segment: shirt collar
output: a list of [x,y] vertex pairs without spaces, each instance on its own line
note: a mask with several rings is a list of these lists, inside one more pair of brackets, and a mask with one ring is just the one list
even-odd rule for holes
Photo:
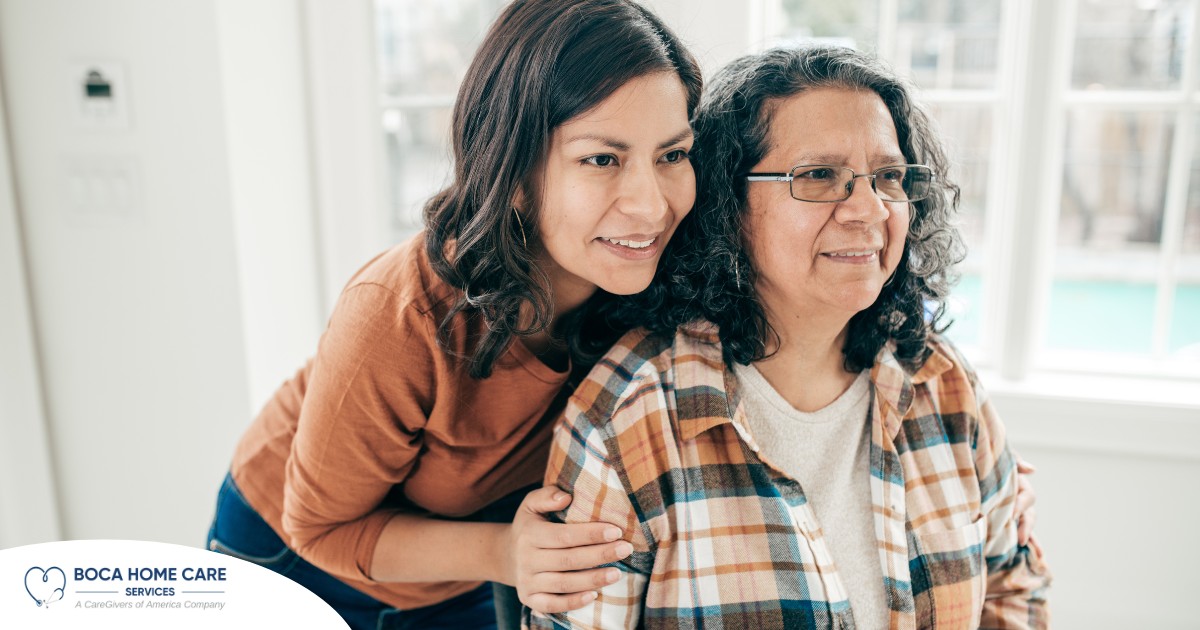
[[[675,390],[680,438],[688,441],[721,424],[730,423],[735,416],[736,404],[734,397],[736,378],[725,365],[717,325],[703,321],[680,327],[676,334],[672,358],[675,374]],[[870,379],[881,408],[887,433],[894,437],[899,430],[901,422],[913,402],[915,386],[933,379],[954,366],[952,360],[946,356],[939,344],[928,344],[933,351],[918,369],[914,369],[896,359],[894,342],[889,341],[879,352],[870,373]]]
[[900,362],[895,355],[895,344],[890,340],[880,351],[871,370],[871,379],[882,417],[884,431],[893,439],[898,432],[902,421],[912,404],[916,386],[937,376],[951,367],[951,362],[936,349],[915,372],[909,365]]
[[727,380],[733,376],[727,373],[717,326],[707,321],[683,326],[677,330],[673,351],[672,361],[675,373],[675,392],[680,438],[688,442],[712,428],[731,421],[735,410]]

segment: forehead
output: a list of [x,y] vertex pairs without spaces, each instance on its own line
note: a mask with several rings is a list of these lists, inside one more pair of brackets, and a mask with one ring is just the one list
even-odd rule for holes
[[615,126],[628,128],[632,125],[638,128],[651,128],[659,126],[677,126],[680,122],[687,123],[687,93],[679,76],[671,71],[658,71],[632,78],[591,108],[562,123],[558,128],[568,134],[591,127],[602,126]]
[[896,159],[903,160],[894,124],[889,111],[880,96],[872,90],[827,87],[808,90],[774,102],[769,113],[769,133],[770,143],[768,155],[784,159],[838,164],[864,158],[872,164],[893,163]]

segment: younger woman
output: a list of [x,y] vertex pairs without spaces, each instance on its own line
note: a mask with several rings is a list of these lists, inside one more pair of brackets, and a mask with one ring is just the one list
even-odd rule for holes
[[[547,613],[577,607],[596,598],[595,590],[617,579],[616,569],[593,569],[631,553],[619,530],[603,523],[548,524],[539,514],[566,507],[567,495],[550,488],[525,495],[514,517],[496,502],[540,482],[545,467],[551,426],[573,384],[615,337],[603,321],[610,296],[639,292],[649,284],[664,246],[695,200],[695,177],[688,155],[693,136],[688,122],[701,90],[698,66],[673,33],[652,14],[630,0],[516,0],[504,10],[480,46],[459,91],[453,118],[453,181],[426,204],[426,233],[371,260],[345,287],[313,359],[282,387],[241,439],[222,489],[208,547],[257,562],[291,577],[329,602],[353,627],[494,628],[490,581],[515,585],[525,603]],[[488,505],[507,523],[480,522]]]

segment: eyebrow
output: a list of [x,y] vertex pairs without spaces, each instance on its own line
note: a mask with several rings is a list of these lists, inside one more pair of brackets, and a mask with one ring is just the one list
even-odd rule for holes
[[[595,134],[581,134],[567,139],[565,144],[569,144],[582,141],[594,141],[619,151],[630,151],[631,145],[626,142],[606,136]],[[681,131],[658,145],[656,149],[664,149],[683,141],[693,137],[694,133],[691,127]]]
[[[845,161],[845,156],[832,154],[809,154],[799,156],[799,161],[795,162],[796,165],[821,165],[844,166]],[[888,153],[886,154],[877,154],[871,157],[871,164],[896,165],[907,163],[907,159],[902,154],[896,154]]]

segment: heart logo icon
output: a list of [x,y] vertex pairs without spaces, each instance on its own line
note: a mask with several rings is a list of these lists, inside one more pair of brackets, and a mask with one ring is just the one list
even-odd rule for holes
[[39,606],[47,606],[51,603],[61,600],[65,594],[66,578],[65,574],[60,567],[52,567],[45,569],[36,566],[29,569],[25,576],[25,586],[28,593]]

